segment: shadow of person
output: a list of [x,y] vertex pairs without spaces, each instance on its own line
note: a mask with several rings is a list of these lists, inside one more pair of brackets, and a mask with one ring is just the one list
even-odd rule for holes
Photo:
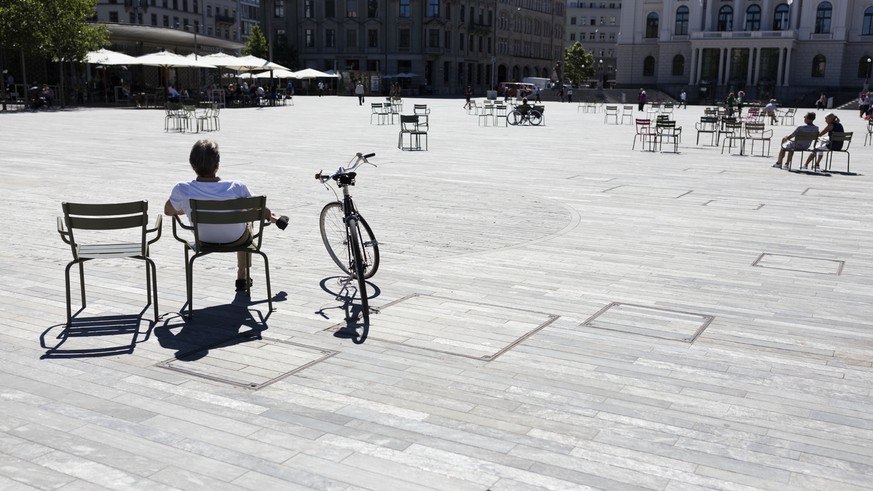
[[266,320],[258,310],[249,308],[253,302],[243,293],[238,293],[232,303],[204,308],[195,311],[191,320],[179,315],[166,320],[163,325],[154,328],[154,334],[162,347],[176,350],[175,358],[182,361],[194,361],[207,355],[209,350],[233,345],[261,338],[261,332],[267,329]]

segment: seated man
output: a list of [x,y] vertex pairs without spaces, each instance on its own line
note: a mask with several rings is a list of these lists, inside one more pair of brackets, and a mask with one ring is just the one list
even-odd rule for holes
[[518,105],[516,108],[522,115],[523,116],[527,116],[527,115],[531,108],[531,104],[530,106],[528,103],[527,97],[522,99],[522,104]]
[[[209,200],[224,200],[251,197],[251,193],[246,185],[237,181],[223,181],[216,175],[221,161],[217,142],[204,139],[196,142],[190,152],[189,163],[197,175],[196,180],[177,183],[173,188],[169,199],[165,204],[164,213],[169,216],[185,214],[190,219],[191,210],[190,199]],[[234,246],[247,244],[251,239],[251,230],[244,224],[219,225],[215,224],[202,224],[198,230],[200,238],[204,242]],[[236,292],[246,291],[253,282],[246,276],[250,263],[250,254],[246,252],[237,252],[237,268]],[[287,224],[287,217],[276,217],[267,208],[266,212],[273,224],[280,220],[279,227],[284,228],[282,221]]]
[[793,141],[798,133],[813,133],[817,135],[819,131],[818,127],[811,123],[815,120],[816,112],[808,112],[804,117],[804,125],[799,126],[789,135],[782,138],[782,147],[778,156],[777,161],[773,166],[775,168],[780,168],[783,166],[782,161],[787,152],[788,158],[786,168],[790,168],[790,164],[792,160],[794,151],[800,151],[807,150],[812,142],[807,140],[801,141]]
[[168,91],[168,99],[167,97],[168,102],[178,103],[181,101],[180,94],[173,85],[169,85],[167,89]]

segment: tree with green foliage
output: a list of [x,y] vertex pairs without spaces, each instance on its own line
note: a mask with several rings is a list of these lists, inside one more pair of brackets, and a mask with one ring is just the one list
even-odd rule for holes
[[591,52],[586,52],[581,43],[577,42],[572,45],[565,48],[564,52],[563,81],[570,81],[574,84],[579,84],[595,75],[596,71],[594,56]]
[[[96,9],[96,0],[0,0],[0,46],[20,50],[23,55],[38,56],[61,62],[61,89],[63,93],[63,62],[74,62],[83,60],[87,53],[108,44],[109,32],[105,25],[89,25],[88,20],[92,18]],[[63,104],[63,94],[59,94],[59,98]],[[22,77],[26,80],[26,74],[22,73]]]
[[245,55],[251,55],[266,59],[269,57],[269,48],[266,37],[264,35],[259,25],[255,24],[250,31],[249,36],[244,47],[242,49],[242,53]]
[[289,45],[287,36],[280,34],[277,37],[273,52],[273,61],[290,69],[294,69],[298,63],[298,53],[295,46]]

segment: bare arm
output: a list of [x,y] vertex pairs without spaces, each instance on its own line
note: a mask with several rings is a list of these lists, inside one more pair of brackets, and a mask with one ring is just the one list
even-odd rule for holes
[[180,215],[184,214],[184,210],[178,210],[174,208],[170,201],[171,200],[167,200],[164,207],[164,214],[170,216]]

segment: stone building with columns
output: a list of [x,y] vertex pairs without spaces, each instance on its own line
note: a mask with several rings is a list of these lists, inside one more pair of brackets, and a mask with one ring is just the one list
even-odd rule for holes
[[728,92],[744,90],[750,99],[778,98],[782,101],[792,101],[812,93],[859,91],[869,83],[873,49],[873,0],[639,0],[635,2],[623,1],[617,48],[617,83],[624,86],[657,87],[672,95],[686,88],[691,100],[723,99]]

